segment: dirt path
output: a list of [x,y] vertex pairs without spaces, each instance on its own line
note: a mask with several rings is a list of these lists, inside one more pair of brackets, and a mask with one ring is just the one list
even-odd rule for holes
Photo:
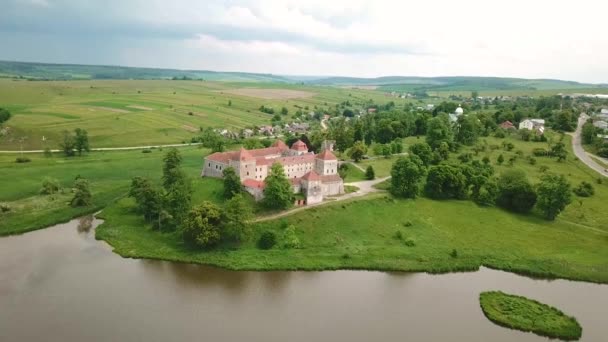
[[339,197],[330,197],[333,199],[314,204],[300,207],[274,214],[260,217],[255,219],[254,222],[259,222],[266,221],[291,215],[308,209],[317,207],[350,199],[361,197],[375,193],[380,193],[384,191],[372,187],[390,178],[391,177],[383,177],[375,180],[345,183],[345,185],[355,186],[360,189],[355,192],[343,195]]
[[582,112],[578,120],[578,125],[576,130],[572,136],[572,146],[574,153],[578,159],[584,163],[590,168],[605,177],[608,177],[608,171],[603,167],[590,158],[589,156],[583,148],[581,135],[582,127],[586,122],[588,120],[589,116]]
[[[111,151],[130,150],[134,150],[154,148],[172,147],[176,147],[193,146],[201,144],[199,143],[188,143],[186,144],[176,144],[154,145],[141,146],[121,147],[99,148],[92,148],[91,151]],[[38,150],[12,151],[0,150],[0,153],[7,154],[33,153],[43,153],[45,150]],[[58,152],[62,152],[62,150],[54,149],[50,151],[54,153]]]

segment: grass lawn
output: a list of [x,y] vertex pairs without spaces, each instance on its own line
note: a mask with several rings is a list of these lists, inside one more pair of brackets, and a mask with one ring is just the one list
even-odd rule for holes
[[[0,155],[0,190],[0,203],[6,203],[13,209],[7,213],[0,213],[0,236],[24,232],[41,228],[79,216],[100,210],[124,195],[128,190],[131,178],[137,175],[146,176],[157,181],[160,177],[163,152],[155,148],[152,153],[143,153],[136,151],[93,152],[81,157],[65,158],[58,154],[50,158],[37,154],[27,155],[33,161],[23,164],[15,163],[15,155]],[[199,201],[212,195],[204,190],[212,186],[217,191],[217,181],[199,178],[203,158],[210,151],[193,147],[180,148],[184,160],[183,165],[184,170],[194,181],[195,194],[194,200]],[[78,175],[88,179],[91,185],[93,203],[90,207],[78,208],[71,208],[67,205],[71,198],[70,188],[74,179]],[[54,196],[43,196],[38,194],[45,176],[58,179],[65,190],[64,194]]]
[[348,165],[348,169],[346,175],[346,177],[344,181],[347,183],[352,182],[363,181],[367,180],[365,177],[365,173],[351,163],[352,164],[346,164]]
[[388,158],[381,157],[374,159],[363,160],[358,164],[365,169],[370,165],[374,168],[376,178],[381,178],[389,176],[391,171],[392,165],[398,158],[397,156],[392,156]]
[[570,341],[580,339],[582,333],[582,329],[576,319],[566,315],[558,309],[524,297],[506,294],[499,291],[489,291],[480,294],[480,303],[482,310],[487,318],[496,324],[510,328],[527,332],[532,332],[538,335]]

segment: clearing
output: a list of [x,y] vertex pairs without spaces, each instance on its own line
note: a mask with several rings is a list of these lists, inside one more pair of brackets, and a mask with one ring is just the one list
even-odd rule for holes
[[308,91],[293,90],[287,89],[275,89],[253,88],[241,88],[239,89],[224,90],[223,92],[232,94],[265,99],[285,99],[308,98],[313,96],[316,94]]

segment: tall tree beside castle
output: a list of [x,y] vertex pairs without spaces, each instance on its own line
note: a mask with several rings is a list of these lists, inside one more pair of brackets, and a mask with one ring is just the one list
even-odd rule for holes
[[284,174],[284,169],[282,165],[278,163],[274,163],[271,167],[269,175],[265,180],[266,185],[264,189],[264,197],[263,202],[266,207],[274,209],[285,209],[290,207],[294,201],[294,196],[291,184]]

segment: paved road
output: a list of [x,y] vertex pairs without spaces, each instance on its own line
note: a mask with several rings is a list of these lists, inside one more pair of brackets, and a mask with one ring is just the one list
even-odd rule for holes
[[258,222],[270,220],[290,215],[302,211],[312,208],[336,202],[363,196],[374,193],[384,191],[374,188],[373,186],[382,182],[390,178],[391,177],[385,177],[369,181],[365,181],[346,183],[344,185],[349,185],[358,187],[360,189],[355,192],[347,194],[337,197],[330,197],[333,199],[328,200],[315,204],[299,207],[271,215],[260,217],[254,220],[254,222]]
[[[100,148],[92,148],[91,151],[109,151],[130,150],[134,150],[154,148],[169,147],[179,147],[199,145],[201,143],[190,143],[186,144],[177,144],[155,145],[142,146],[122,147]],[[43,153],[45,150],[36,150],[12,151],[0,150],[0,153],[8,154],[29,153]],[[54,149],[50,152],[62,152],[62,150]]]
[[588,120],[589,116],[582,112],[578,120],[578,125],[572,139],[572,147],[576,157],[584,163],[589,167],[603,176],[608,178],[608,172],[600,165],[590,158],[583,148],[582,143],[582,139],[581,135],[582,131],[582,127],[586,122]]

